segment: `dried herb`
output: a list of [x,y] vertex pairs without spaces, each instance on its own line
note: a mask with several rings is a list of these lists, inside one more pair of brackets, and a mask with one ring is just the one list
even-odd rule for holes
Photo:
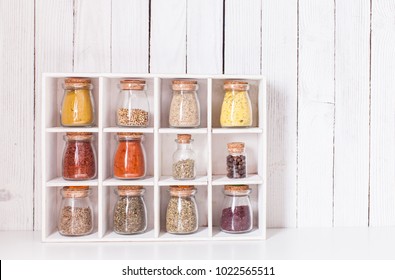
[[148,112],[144,110],[140,109],[132,109],[130,110],[126,108],[119,108],[117,112],[118,125],[123,126],[125,126],[146,127],[148,124]]
[[146,227],[146,212],[144,203],[142,197],[138,196],[120,196],[115,206],[114,215],[114,231],[121,234],[128,234],[139,233],[145,231]]
[[69,235],[73,236],[84,235],[88,234],[92,231],[93,227],[92,210],[88,207],[85,208],[79,207],[64,206],[61,210],[59,226],[59,232],[63,235]]
[[191,233],[196,231],[198,227],[197,221],[197,217],[196,204],[191,198],[187,197],[171,197],[168,204],[166,215],[166,230],[170,233],[181,233],[179,234],[187,233]]
[[195,177],[195,161],[191,159],[186,159],[188,160],[180,160],[173,164],[172,172],[174,179],[180,179],[178,180],[187,179],[194,179]]

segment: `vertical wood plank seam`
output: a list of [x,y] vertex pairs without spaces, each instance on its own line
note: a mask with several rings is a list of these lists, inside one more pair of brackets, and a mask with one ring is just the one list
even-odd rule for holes
[[374,0],[370,0],[370,24],[369,45],[369,162],[368,167],[369,165],[368,184],[368,210],[367,208],[368,214],[368,227],[370,227],[370,202],[371,172],[371,88],[372,80],[371,82],[372,74],[372,12],[373,14],[372,5],[372,1]]
[[225,74],[225,20],[226,20],[225,16],[225,12],[226,0],[223,0],[223,25],[222,47],[222,74]]
[[186,12],[185,21],[186,30],[185,35],[185,68],[185,73],[188,73],[188,1],[186,0],[185,1]]
[[34,232],[35,226],[35,198],[36,194],[35,192],[36,184],[35,186],[36,173],[35,160],[36,152],[35,154],[36,146],[36,136],[35,138],[36,132],[36,86],[36,41],[36,0],[34,0],[33,17],[33,37],[34,35],[33,42],[33,95],[34,93],[33,100],[33,195],[32,202],[33,202],[32,209],[33,207],[32,215],[33,213],[32,222],[32,229]]
[[148,11],[148,73],[152,72],[151,71],[151,17],[152,13],[151,10],[152,4],[152,0],[149,0],[148,6],[149,4]]
[[113,36],[113,31],[112,27],[113,19],[113,13],[112,15],[113,9],[113,0],[111,0],[110,7],[110,71],[112,74],[113,65],[112,61],[113,59],[112,54],[113,54],[112,50],[112,46],[113,40],[112,42]]
[[296,101],[296,200],[295,202],[296,206],[296,210],[295,214],[296,218],[296,228],[300,227],[299,226],[298,217],[298,199],[299,175],[298,171],[299,171],[298,167],[299,163],[299,55],[300,41],[299,36],[300,28],[299,7],[300,3],[299,0],[297,0],[297,71],[296,84],[297,82],[296,88],[296,92],[297,96]]
[[263,71],[263,44],[262,46],[263,40],[263,5],[261,0],[260,2],[260,36],[260,75],[262,75]]
[[73,34],[72,41],[73,39],[72,46],[73,44],[72,57],[72,72],[74,72],[75,66],[75,42],[76,24],[76,0],[73,0]]
[[332,154],[333,152],[332,169],[332,227],[334,227],[335,223],[335,209],[334,211],[335,205],[335,158],[336,154],[335,141],[336,134],[335,136],[336,114],[336,27],[337,29],[336,22],[336,0],[334,0],[334,18],[333,16],[334,24],[334,29],[333,33],[334,39],[333,45],[334,43],[334,49],[333,53],[334,57],[334,66],[333,70],[334,78],[334,94],[333,119],[333,147]]

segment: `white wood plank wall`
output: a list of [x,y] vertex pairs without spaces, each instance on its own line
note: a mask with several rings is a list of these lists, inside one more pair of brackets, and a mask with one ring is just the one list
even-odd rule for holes
[[262,74],[267,77],[268,111],[268,183],[267,220],[270,227],[395,226],[395,81],[393,77],[395,72],[395,2],[391,0],[199,0],[115,0],[111,1],[101,0],[0,0],[0,105],[2,134],[0,142],[1,165],[0,172],[0,230],[25,230],[40,229],[41,195],[40,145],[41,77],[43,72],[104,72],[226,74]]

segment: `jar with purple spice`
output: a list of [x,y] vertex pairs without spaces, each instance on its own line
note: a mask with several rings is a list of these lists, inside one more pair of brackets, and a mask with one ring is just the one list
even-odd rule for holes
[[220,221],[221,231],[228,233],[243,233],[251,231],[253,226],[253,214],[249,196],[251,190],[248,185],[224,185],[224,198],[221,217]]
[[244,149],[245,149],[245,144],[242,142],[232,142],[227,144],[229,155],[226,157],[227,175],[228,178],[246,178],[247,174],[247,161]]

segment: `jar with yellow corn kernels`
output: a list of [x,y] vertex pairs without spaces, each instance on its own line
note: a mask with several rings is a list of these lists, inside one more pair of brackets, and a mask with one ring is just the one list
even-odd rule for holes
[[249,91],[249,84],[245,81],[229,80],[224,82],[224,88],[225,94],[222,105],[220,119],[220,123],[222,127],[248,127],[252,126],[252,111],[251,102],[248,91]]

